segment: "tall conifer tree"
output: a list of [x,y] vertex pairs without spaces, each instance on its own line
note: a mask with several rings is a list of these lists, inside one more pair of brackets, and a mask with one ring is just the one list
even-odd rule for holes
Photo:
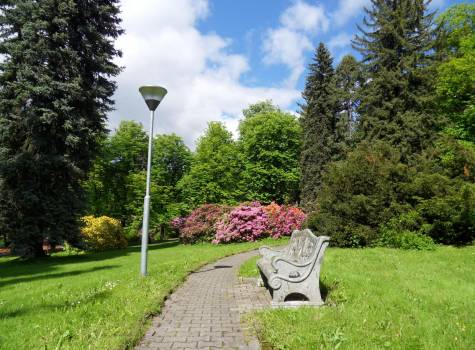
[[300,162],[301,168],[301,181],[300,185],[301,193],[301,204],[308,211],[313,209],[321,182],[321,174],[327,163],[335,157],[335,133],[337,125],[336,111],[337,105],[335,93],[333,61],[330,53],[323,43],[320,43],[316,51],[313,61],[309,66],[309,73],[307,77],[304,91],[302,95],[305,102],[301,105],[301,121],[303,132],[303,142]]
[[336,94],[338,99],[338,104],[337,111],[338,115],[337,136],[338,143],[342,145],[342,148],[348,145],[353,135],[358,116],[357,111],[360,101],[359,91],[364,81],[360,63],[351,55],[345,55],[336,68],[335,73]]
[[365,69],[369,77],[363,88],[361,104],[359,110],[361,117],[359,125],[360,137],[369,140],[381,139],[389,142],[400,150],[405,158],[425,147],[430,142],[440,124],[433,110],[432,89],[433,66],[432,64],[434,39],[433,14],[428,12],[427,6],[428,2],[424,0],[371,0],[371,8],[367,9],[364,21],[365,29],[359,27],[360,33],[353,42],[354,46],[362,55]]
[[8,233],[16,253],[26,257],[41,255],[43,239],[48,239],[53,243],[67,241],[73,244],[78,242],[79,233],[77,220],[83,205],[83,196],[80,184],[96,150],[97,140],[105,131],[106,114],[111,108],[111,98],[117,85],[109,79],[119,73],[120,69],[113,63],[113,59],[120,54],[114,47],[114,40],[121,34],[118,4],[118,0],[45,0],[41,1],[25,0],[0,1],[0,53],[4,55],[4,60],[0,65],[0,198],[1,231]]

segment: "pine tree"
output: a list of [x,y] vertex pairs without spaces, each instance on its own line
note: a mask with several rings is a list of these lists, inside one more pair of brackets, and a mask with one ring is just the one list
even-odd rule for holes
[[340,145],[341,143],[341,148],[345,148],[351,140],[353,135],[358,117],[357,111],[360,101],[359,91],[364,81],[360,63],[351,55],[345,55],[335,70],[336,95],[338,99],[338,106],[337,113],[338,117],[337,134],[337,140]]
[[113,95],[116,85],[110,79],[118,74],[120,70],[112,60],[121,53],[114,48],[114,39],[121,35],[118,0],[46,0],[42,1],[24,0],[0,1],[0,53],[4,55],[4,60],[0,65],[0,183],[0,224],[0,231],[7,232],[13,244],[14,252],[24,257],[41,256],[43,239],[47,239],[53,244],[66,241],[76,245],[79,241],[78,218],[84,203],[80,182],[89,168],[99,139],[105,132],[106,113],[111,109]]
[[371,141],[378,139],[386,140],[398,148],[406,159],[412,154],[419,151],[429,144],[439,126],[439,121],[433,112],[432,89],[433,66],[432,64],[434,40],[433,13],[428,13],[426,0],[372,0],[372,7],[366,10],[364,24],[367,30],[359,26],[360,33],[353,42],[354,46],[362,54],[364,66],[368,79],[362,90],[362,99],[359,111],[361,117],[358,127],[361,138]]
[[305,102],[301,105],[301,123],[303,131],[303,143],[300,161],[301,171],[301,180],[300,185],[302,206],[308,211],[313,209],[321,182],[321,175],[327,163],[338,156],[335,152],[336,140],[335,135],[337,124],[337,118],[336,114],[337,102],[335,93],[333,61],[330,53],[323,43],[320,43],[316,51],[313,61],[309,66],[309,72],[304,91],[302,95]]

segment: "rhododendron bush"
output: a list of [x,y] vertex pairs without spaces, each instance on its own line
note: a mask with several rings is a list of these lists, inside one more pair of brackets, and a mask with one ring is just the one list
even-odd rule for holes
[[293,230],[301,228],[302,224],[306,218],[305,213],[300,209],[296,207],[288,206],[280,206],[277,204],[273,203],[263,208],[268,216],[268,224],[270,235],[274,238],[278,238],[282,236],[290,236]]
[[181,240],[185,243],[193,243],[197,241],[211,241],[214,243],[222,243],[246,241],[254,241],[266,237],[278,238],[282,236],[289,236],[293,230],[300,229],[306,217],[305,213],[297,207],[287,206],[282,206],[275,203],[265,206],[258,202],[243,203],[233,208],[228,206],[210,204],[204,205],[196,209],[186,218],[175,218],[170,224],[179,231]]
[[233,208],[224,205],[206,204],[196,209],[186,218],[177,218],[172,221],[171,225],[179,231],[181,241],[185,243],[193,243],[199,241],[211,241],[214,239],[216,231],[216,223],[228,212]]
[[217,243],[239,241],[254,241],[267,235],[269,231],[268,224],[268,216],[262,205],[258,202],[254,202],[249,205],[241,205],[232,210],[228,215],[223,217],[217,224],[216,231],[216,236],[212,243]]

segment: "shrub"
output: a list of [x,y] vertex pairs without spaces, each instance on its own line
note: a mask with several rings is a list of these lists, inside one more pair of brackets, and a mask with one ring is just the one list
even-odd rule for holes
[[170,226],[174,229],[179,231],[180,230],[183,228],[186,221],[186,217],[176,217],[170,222]]
[[267,223],[270,235],[274,238],[278,238],[282,236],[289,236],[295,230],[301,228],[304,221],[305,221],[306,217],[305,213],[300,209],[296,207],[288,206],[281,206],[275,203],[271,203],[270,205],[264,207],[265,212],[267,213],[268,219]]
[[210,242],[214,239],[216,232],[216,224],[223,216],[231,210],[231,207],[224,205],[210,204],[206,204],[192,211],[192,212],[184,221],[181,225],[180,230],[180,238],[183,243],[193,243],[199,241],[206,241]]
[[409,249],[422,250],[434,250],[436,246],[434,242],[431,237],[415,232],[406,230],[404,231],[396,231],[388,229],[383,229],[381,232],[381,236],[378,240],[376,244],[377,246],[393,248]]
[[403,209],[400,199],[401,195],[399,185],[407,180],[410,169],[400,162],[400,155],[392,146],[382,142],[377,142],[373,144],[362,143],[353,151],[347,155],[347,159],[329,164],[323,178],[322,188],[318,196],[317,211],[311,214],[307,222],[307,226],[320,235],[327,235],[333,238],[330,244],[343,247],[365,246],[372,243],[378,235],[379,224],[386,222],[392,217],[399,214]]
[[393,218],[386,224],[381,226],[380,231],[380,236],[374,245],[386,247],[406,249],[427,250],[433,250],[436,246],[432,238],[424,233],[424,228],[425,226],[424,219],[417,210],[411,210],[397,217]]
[[258,202],[254,202],[250,204],[242,204],[237,207],[217,223],[216,236],[212,243],[221,243],[245,241],[254,241],[269,235],[268,222],[268,215],[261,204]]
[[81,231],[88,249],[97,250],[101,250],[115,248],[123,248],[127,246],[127,241],[119,220],[105,216],[98,217],[90,216],[84,216],[82,219],[84,225]]
[[387,245],[400,246],[405,242],[414,242],[414,246],[430,244],[430,239],[421,238],[421,234],[428,236],[437,243],[450,244],[466,244],[475,240],[475,187],[473,183],[475,170],[475,148],[449,140],[441,140],[432,148],[426,150],[405,163],[400,162],[399,153],[389,145],[382,142],[376,142],[371,145],[363,142],[358,147],[348,154],[346,160],[330,163],[323,175],[323,185],[318,197],[317,211],[309,215],[306,225],[320,234],[332,236],[331,245],[345,247],[362,246],[378,244],[383,237]]

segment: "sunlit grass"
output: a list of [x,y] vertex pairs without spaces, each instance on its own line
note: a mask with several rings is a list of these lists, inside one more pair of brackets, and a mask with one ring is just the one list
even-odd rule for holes
[[183,245],[171,242],[151,245],[149,256],[149,277],[139,278],[139,267],[140,253],[138,247],[112,251],[74,256],[56,256],[31,262],[20,262],[12,258],[0,257],[0,349],[119,349],[131,347],[140,339],[149,325],[148,316],[158,313],[165,297],[184,280],[189,273],[205,263],[224,256],[251,249],[264,244],[279,244],[274,239],[263,242],[223,245],[217,246],[209,244]]
[[[435,251],[410,251],[387,249],[341,249],[331,248],[327,250],[322,273],[322,291],[328,293],[325,306],[319,309],[305,308],[294,310],[271,310],[255,313],[250,318],[258,330],[264,346],[276,349],[428,349],[473,349],[475,342],[475,246],[463,248],[440,247]],[[243,276],[257,276],[254,258],[243,265],[240,271]]]

